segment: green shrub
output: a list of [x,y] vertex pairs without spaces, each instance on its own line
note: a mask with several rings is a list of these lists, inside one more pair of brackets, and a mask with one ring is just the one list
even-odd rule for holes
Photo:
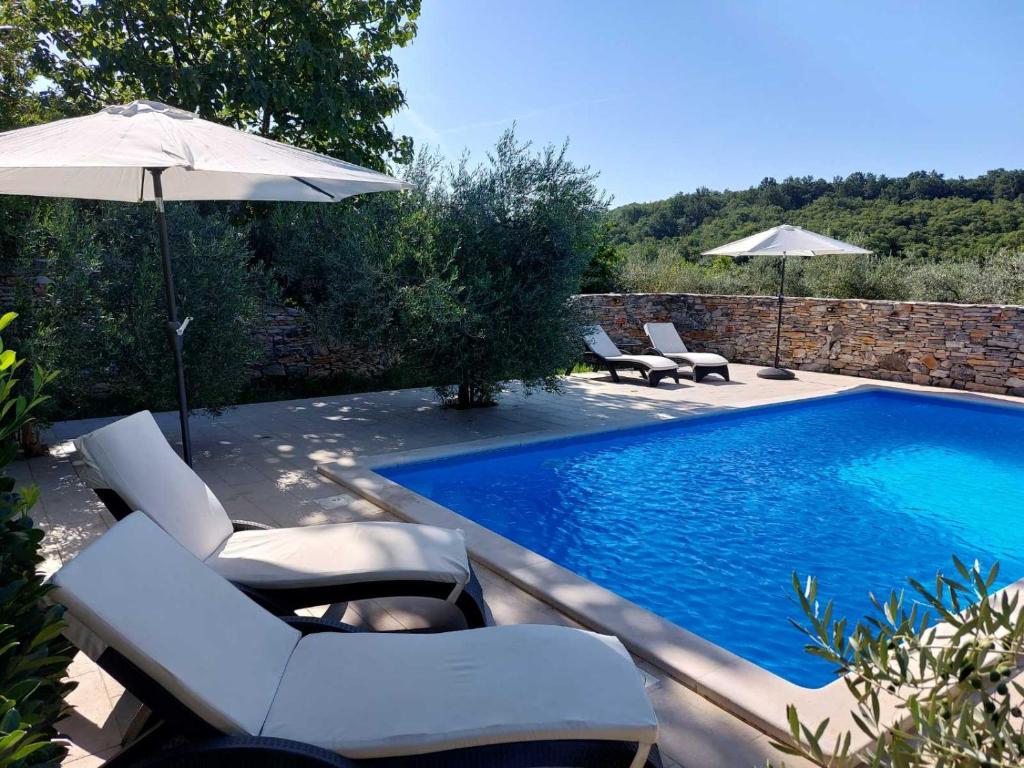
[[[620,273],[623,290],[638,292],[664,292],[718,294],[773,294],[777,292],[778,278],[778,266],[772,259],[758,258],[742,263],[729,259],[690,261],[683,258],[672,246],[648,243],[637,246],[628,246],[623,249]],[[798,275],[790,275],[792,264],[787,267],[787,285],[796,286]]]
[[[890,256],[831,256],[788,258],[786,268],[786,295],[840,298],[1018,304],[1024,303],[1024,253],[999,252],[990,257],[971,261],[936,260]],[[621,258],[615,288],[623,291],[755,295],[774,295],[778,288],[778,260],[773,257],[730,260],[688,259],[672,243],[645,243],[619,247]]]
[[580,278],[580,294],[614,292],[618,286],[619,276],[621,270],[622,252],[610,243],[610,237],[607,224],[600,228],[598,242],[590,261]]
[[[73,688],[73,684],[62,682],[71,659],[71,647],[61,634],[63,628],[62,609],[56,605],[47,605],[44,600],[49,588],[38,571],[42,559],[39,550],[43,534],[28,514],[39,496],[36,487],[16,489],[14,481],[4,471],[17,454],[17,437],[35,409],[47,398],[42,392],[54,376],[36,367],[25,394],[19,394],[19,380],[14,376],[23,363],[13,350],[4,350],[0,340],[0,522],[0,703],[0,766],[11,767],[59,763],[67,748],[54,740],[54,724],[65,712],[64,696]],[[8,313],[0,319],[0,331],[14,319],[14,313]]]
[[[37,361],[51,369],[65,371],[50,410],[64,418],[122,413],[145,408],[160,410],[176,408],[173,362],[166,335],[163,279],[152,206],[64,201],[40,206],[21,253],[24,263],[51,280],[41,297],[25,297],[20,306],[31,322],[28,350]],[[260,320],[267,283],[261,271],[251,267],[246,228],[234,225],[218,206],[175,202],[167,207],[180,317],[193,316],[185,336],[184,353],[190,406],[215,410],[235,402],[249,378],[248,364],[260,353],[250,331]]]
[[985,259],[967,262],[936,262],[924,264],[908,271],[907,277],[909,297],[914,299],[968,303],[1024,304],[1024,253],[1015,254],[1005,253]]
[[[895,768],[1007,768],[1024,765],[1024,687],[1017,681],[1024,658],[1024,609],[1016,592],[992,593],[998,576],[998,564],[985,574],[977,564],[969,568],[954,557],[955,577],[937,576],[934,590],[910,579],[911,595],[893,591],[885,602],[872,597],[875,613],[850,628],[846,619],[833,616],[832,603],[819,607],[816,580],[811,577],[804,585],[795,573],[792,584],[806,623],[793,623],[809,637],[808,652],[835,665],[854,701],[853,720],[871,744],[856,756],[850,748],[851,733],[825,737],[828,722],[806,724],[794,706],[787,707],[792,742],[773,744],[780,752],[805,758],[813,764],[835,768],[857,765],[888,766]],[[933,626],[934,617],[943,623]]]

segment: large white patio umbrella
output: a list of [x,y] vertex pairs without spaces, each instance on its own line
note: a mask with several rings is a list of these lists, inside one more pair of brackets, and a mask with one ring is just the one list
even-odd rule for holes
[[773,367],[760,370],[757,376],[770,379],[791,379],[795,377],[791,371],[780,366],[780,345],[786,258],[793,256],[853,255],[866,255],[872,252],[851,244],[791,225],[781,225],[702,253],[709,256],[722,255],[733,257],[762,256],[779,257],[780,275],[775,353]]
[[402,190],[412,185],[362,167],[200,119],[195,114],[152,101],[139,100],[125,105],[107,107],[98,113],[0,133],[0,194],[9,194],[135,202],[154,202],[164,276],[168,334],[174,355],[184,460],[192,464],[183,360],[183,334],[190,318],[179,324],[164,207],[164,200],[236,200],[334,202],[359,193]]

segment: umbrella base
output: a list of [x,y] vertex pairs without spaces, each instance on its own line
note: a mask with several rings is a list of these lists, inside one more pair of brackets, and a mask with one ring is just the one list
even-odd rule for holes
[[764,379],[781,380],[790,380],[795,379],[795,375],[792,371],[787,369],[770,367],[758,371],[757,376]]

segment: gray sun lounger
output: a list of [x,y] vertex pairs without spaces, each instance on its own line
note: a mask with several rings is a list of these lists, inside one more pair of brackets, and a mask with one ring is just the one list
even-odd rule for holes
[[657,354],[671,359],[679,364],[691,367],[694,381],[699,382],[708,374],[717,374],[729,382],[728,359],[717,354],[693,352],[689,351],[677,331],[673,323],[645,323],[644,329],[650,341],[653,349]]
[[584,335],[584,340],[591,353],[595,355],[608,370],[614,382],[619,382],[617,371],[624,368],[638,370],[651,387],[656,387],[663,378],[670,377],[679,382],[678,364],[664,356],[623,354],[600,326],[594,326],[587,329]]
[[149,411],[139,412],[74,440],[78,455],[75,463],[80,475],[119,521],[135,510],[143,511],[194,555],[267,608],[282,615],[300,609],[372,598],[404,596],[426,597],[449,601],[461,612],[468,627],[482,627],[490,622],[481,587],[472,569],[461,532],[433,526],[386,522],[359,522],[278,528],[258,523],[231,520],[210,487],[172,450]]
[[618,639],[561,626],[503,626],[436,634],[363,634],[316,618],[272,616],[199,560],[143,513],[132,513],[84,550],[52,576],[52,599],[66,607],[67,636],[153,712],[159,722],[106,766],[162,766],[268,768],[272,766],[411,768],[478,766],[609,766],[658,768],[657,721],[639,671]]

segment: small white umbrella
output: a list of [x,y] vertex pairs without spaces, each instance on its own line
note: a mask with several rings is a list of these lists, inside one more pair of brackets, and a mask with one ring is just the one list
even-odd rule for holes
[[704,255],[723,255],[731,257],[764,256],[779,256],[780,274],[776,340],[774,366],[757,372],[759,377],[774,379],[791,379],[795,377],[791,371],[781,368],[779,359],[786,258],[793,256],[852,255],[866,255],[872,252],[851,244],[791,225],[781,225],[702,253]]
[[365,168],[198,118],[195,114],[155,102],[141,100],[125,105],[107,107],[98,113],[0,133],[0,194],[11,194],[136,202],[154,201],[163,264],[168,333],[174,354],[184,458],[192,464],[182,349],[185,324],[179,324],[164,208],[164,200],[240,200],[334,202],[361,193],[408,189],[412,185]]

